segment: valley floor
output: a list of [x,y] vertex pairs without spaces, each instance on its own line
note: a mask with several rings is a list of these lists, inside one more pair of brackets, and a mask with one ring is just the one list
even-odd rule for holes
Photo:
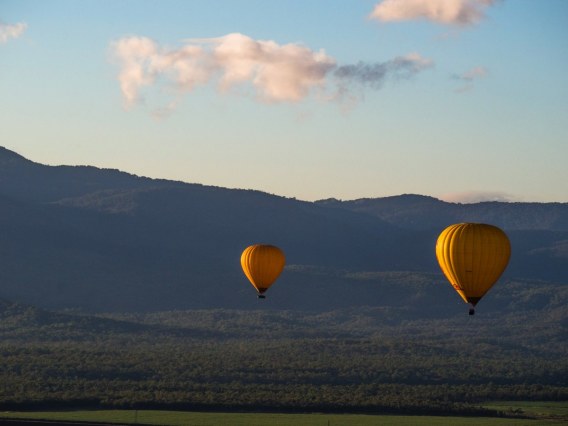
[[485,405],[484,401],[536,400],[568,401],[568,366],[565,333],[565,310],[494,316],[408,319],[408,313],[394,309],[370,308],[314,313],[294,311],[239,311],[213,310],[94,316],[64,314],[11,306],[0,321],[0,411],[38,411],[68,409],[120,410],[138,408],[141,415],[149,410],[228,412],[302,413],[311,412],[337,413],[344,420],[347,413],[396,415],[432,416],[463,416],[465,423],[475,417],[483,419],[495,415],[495,407],[512,415],[545,418],[527,406],[498,407]]

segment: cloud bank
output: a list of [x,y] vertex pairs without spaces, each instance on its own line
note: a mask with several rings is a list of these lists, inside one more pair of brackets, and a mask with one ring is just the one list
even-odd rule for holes
[[485,9],[495,4],[498,0],[384,0],[376,4],[370,16],[371,19],[375,19],[384,22],[391,22],[417,20],[422,19],[446,25],[468,26],[475,25],[485,18]]
[[439,197],[442,200],[447,202],[467,204],[483,202],[497,201],[502,202],[511,202],[518,201],[512,196],[504,192],[496,191],[465,191],[463,192],[458,192],[445,194]]
[[216,38],[186,40],[182,46],[177,48],[165,47],[146,37],[125,37],[112,43],[111,51],[119,66],[118,79],[126,107],[130,107],[140,101],[144,89],[164,82],[170,85],[176,94],[190,92],[200,86],[214,84],[220,93],[235,93],[253,97],[263,102],[298,102],[315,93],[322,100],[339,98],[338,94],[358,85],[378,89],[387,78],[409,78],[434,64],[415,53],[382,63],[369,64],[361,62],[355,65],[338,66],[335,59],[326,54],[324,50],[315,51],[296,43],[280,45],[270,40],[255,40],[243,34],[234,33]]
[[6,24],[0,21],[0,44],[7,43],[9,39],[14,39],[20,37],[24,33],[27,28],[27,24],[23,23],[11,24]]

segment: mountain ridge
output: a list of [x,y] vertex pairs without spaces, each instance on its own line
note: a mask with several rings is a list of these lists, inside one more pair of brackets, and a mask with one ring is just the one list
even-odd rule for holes
[[[128,186],[124,189],[130,189],[151,186],[159,187],[163,185],[168,186],[188,185],[209,188],[213,188],[231,191],[248,191],[296,201],[296,199],[268,193],[259,190],[249,189],[227,188],[209,185],[135,175],[118,169],[102,168],[86,165],[60,165],[54,166],[41,164],[28,159],[19,154],[4,147],[0,146],[0,176],[5,180],[7,173],[7,164],[19,166],[33,166],[56,175],[60,172],[73,172],[84,173],[83,177],[85,180],[105,174],[122,177],[126,180],[130,179],[138,185],[132,184],[132,188]],[[392,202],[399,207],[413,207],[420,204],[443,205],[455,207],[460,207],[496,205],[537,206],[561,206],[568,209],[568,202],[522,202],[486,201],[474,203],[461,203],[449,202],[427,195],[408,193],[397,195],[378,197],[367,197],[349,200],[341,200],[334,198],[323,199],[312,202],[308,201],[298,200],[302,202],[328,206],[347,205],[357,206],[360,211],[368,210],[374,204],[379,203],[388,205]],[[111,188],[103,188],[90,191],[93,184],[88,185],[83,195],[100,190],[105,190]],[[109,179],[104,182],[110,184],[115,183]],[[0,188],[5,191],[7,184]],[[352,206],[348,209],[356,210]],[[52,199],[48,201],[60,201]]]
[[445,224],[461,222],[483,222],[492,223],[507,230],[514,230],[529,229],[534,230],[541,229],[564,231],[568,231],[568,203],[507,202],[491,201],[464,204],[458,203],[450,203],[428,196],[412,194],[402,194],[404,195],[380,198],[365,198],[347,201],[341,201],[333,199],[316,201],[316,204],[337,208],[341,208],[373,215],[391,223],[398,223],[412,229],[426,229],[433,227],[439,228]]

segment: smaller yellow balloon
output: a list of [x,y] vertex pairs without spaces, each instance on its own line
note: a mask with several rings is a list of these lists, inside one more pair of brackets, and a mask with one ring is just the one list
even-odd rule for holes
[[259,298],[265,298],[264,294],[275,281],[281,273],[285,265],[285,254],[277,247],[272,245],[260,244],[256,244],[246,248],[241,255],[241,265],[244,273],[257,291]]

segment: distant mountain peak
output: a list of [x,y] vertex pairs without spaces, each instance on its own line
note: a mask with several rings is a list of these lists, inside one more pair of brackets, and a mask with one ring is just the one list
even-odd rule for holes
[[409,193],[388,197],[384,197],[387,198],[394,198],[410,200],[419,200],[423,201],[427,200],[432,201],[440,201],[440,200],[434,197],[425,195]]
[[396,203],[400,205],[413,205],[417,203],[445,203],[438,199],[431,196],[416,194],[402,194],[392,196],[372,198],[366,198],[358,199],[351,201],[355,204],[368,203],[377,203],[392,202]]

